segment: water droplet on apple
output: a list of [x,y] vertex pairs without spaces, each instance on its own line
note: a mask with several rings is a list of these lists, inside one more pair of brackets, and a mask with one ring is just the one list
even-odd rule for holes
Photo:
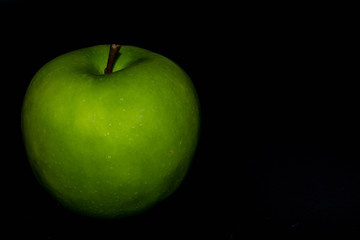
[[107,157],[108,159],[112,159],[110,158],[113,156],[109,155]]

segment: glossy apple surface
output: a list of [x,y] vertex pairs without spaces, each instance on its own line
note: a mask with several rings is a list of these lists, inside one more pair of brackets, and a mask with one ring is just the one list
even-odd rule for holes
[[196,92],[188,75],[177,65],[167,58],[147,50],[132,46],[122,46],[114,65],[113,73],[104,74],[109,52],[109,45],[100,45],[74,51],[57,57],[42,67],[32,79],[25,96],[22,112],[22,128],[25,145],[30,163],[39,182],[63,205],[75,211],[86,215],[105,218],[120,217],[142,212],[173,193],[185,177],[197,145],[200,122],[199,104]]

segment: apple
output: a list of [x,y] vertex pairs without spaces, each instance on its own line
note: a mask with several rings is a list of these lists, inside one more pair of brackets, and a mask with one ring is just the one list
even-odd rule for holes
[[22,108],[22,129],[25,147],[30,164],[37,179],[62,205],[78,213],[99,218],[115,218],[141,213],[170,195],[176,190],[186,175],[197,146],[200,124],[199,102],[196,91],[189,76],[176,64],[162,55],[134,46],[124,46],[112,45],[99,45],[66,53],[45,64],[34,76],[26,92]]

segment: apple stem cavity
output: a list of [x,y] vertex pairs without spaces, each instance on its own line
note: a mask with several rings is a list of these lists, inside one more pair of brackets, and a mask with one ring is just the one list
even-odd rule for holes
[[117,44],[111,44],[110,47],[109,55],[108,59],[107,66],[104,71],[104,74],[109,74],[113,72],[113,67],[116,56],[118,53],[120,49],[121,45]]

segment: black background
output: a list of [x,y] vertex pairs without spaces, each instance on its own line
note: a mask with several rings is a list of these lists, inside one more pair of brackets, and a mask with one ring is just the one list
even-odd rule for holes
[[[200,5],[182,2],[158,3],[103,1],[97,3],[53,1],[49,3],[39,2],[9,1],[0,5],[1,35],[1,122],[3,143],[2,172],[2,216],[7,224],[3,226],[15,236],[35,236],[41,239],[149,239],[189,239],[240,239],[247,234],[273,236],[309,233],[357,233],[360,228],[360,187],[358,93],[358,53],[355,19],[351,6],[323,5],[230,5],[225,2]],[[164,55],[176,62],[190,75],[198,92],[202,113],[202,129],[200,142],[190,171],[180,188],[169,198],[144,214],[119,220],[97,220],[76,215],[59,206],[37,183],[28,165],[22,141],[20,125],[20,110],[25,91],[32,77],[40,67],[58,55],[84,47],[113,42],[142,47]]]

